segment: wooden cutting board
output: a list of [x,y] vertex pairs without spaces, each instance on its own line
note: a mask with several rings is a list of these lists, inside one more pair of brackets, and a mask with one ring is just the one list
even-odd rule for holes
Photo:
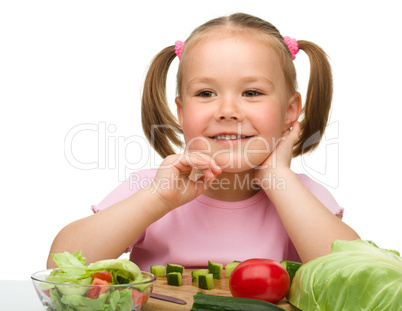
[[[206,294],[225,296],[231,296],[229,285],[229,278],[225,278],[223,273],[223,278],[220,280],[214,280],[214,284],[215,288],[210,290],[203,290],[197,287],[197,283],[192,283],[191,273],[192,269],[186,269],[183,275],[183,285],[178,287],[169,285],[167,284],[166,277],[159,277],[153,288],[153,292],[178,298],[185,300],[188,303],[185,305],[181,305],[152,298],[149,299],[143,309],[144,311],[159,310],[169,311],[170,310],[191,310],[193,302],[193,297],[199,290]],[[277,304],[285,310],[288,311],[295,311],[300,310],[290,305],[285,299]]]

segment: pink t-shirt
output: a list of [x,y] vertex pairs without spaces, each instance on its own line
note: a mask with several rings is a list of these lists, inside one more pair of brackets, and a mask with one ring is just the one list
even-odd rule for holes
[[[194,268],[205,267],[211,261],[226,264],[235,260],[243,261],[249,258],[268,258],[278,261],[284,260],[301,261],[290,239],[274,206],[262,189],[261,190],[252,197],[243,201],[231,202],[217,200],[201,195],[191,202],[175,209],[148,227],[128,248],[130,252],[130,259],[134,262],[143,270],[149,270],[150,265],[172,263]],[[140,189],[148,186],[157,170],[141,170],[133,174],[96,206],[92,207],[93,211],[97,212],[126,198]],[[309,190],[334,214],[342,216],[343,210],[325,188],[305,175],[298,175],[300,179]]]

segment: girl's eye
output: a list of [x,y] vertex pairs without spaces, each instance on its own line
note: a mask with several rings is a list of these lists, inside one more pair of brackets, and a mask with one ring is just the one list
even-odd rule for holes
[[216,96],[216,94],[214,92],[210,91],[202,91],[198,93],[197,96],[206,98]]
[[252,97],[256,96],[261,95],[261,93],[257,91],[253,90],[248,90],[244,92],[243,95],[243,96],[248,97]]

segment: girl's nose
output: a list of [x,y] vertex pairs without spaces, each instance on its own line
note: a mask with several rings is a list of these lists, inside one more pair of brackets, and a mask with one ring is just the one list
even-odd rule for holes
[[219,108],[216,115],[216,119],[221,121],[225,120],[229,120],[242,121],[244,117],[238,106],[233,99],[226,99],[228,100],[223,100],[219,107]]

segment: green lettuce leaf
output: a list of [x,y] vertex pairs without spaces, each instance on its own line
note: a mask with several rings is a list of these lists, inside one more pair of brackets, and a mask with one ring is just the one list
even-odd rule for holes
[[375,310],[400,311],[402,303],[402,259],[396,251],[382,249],[371,242],[359,240],[351,241],[339,241],[333,242],[331,254],[310,261],[302,266],[296,273],[291,285],[288,297],[289,302],[303,311],[322,310],[341,311],[356,311]]
[[120,277],[124,283],[134,283],[139,281],[142,277],[141,272],[138,266],[131,261],[126,259],[110,259],[108,260],[104,260],[98,261],[89,265],[88,265],[87,269],[93,272],[91,273],[102,271],[111,271],[115,279],[111,284],[122,284],[118,281]]
[[133,309],[132,291],[131,289],[117,290],[110,290],[94,299],[78,295],[63,295],[55,289],[50,291],[52,307],[58,311],[129,311]]
[[79,280],[89,277],[94,273],[102,271],[110,271],[112,274],[112,280],[111,284],[121,284],[138,283],[143,281],[141,272],[138,266],[129,260],[125,259],[112,259],[99,261],[86,266],[86,259],[83,257],[81,252],[73,253],[64,252],[64,253],[51,254],[54,260],[59,269],[54,269],[47,279],[49,281],[61,283],[71,283],[75,284]]
[[129,311],[133,308],[132,291],[128,289],[125,289],[125,290],[118,291],[120,290],[115,291],[111,294],[109,296],[107,299],[107,303],[109,303],[112,310]]
[[63,283],[67,282],[72,283],[77,283],[75,281],[89,276],[86,264],[86,259],[83,257],[81,252],[71,253],[66,252],[62,253],[52,254],[53,259],[60,270],[53,270],[47,279],[49,281]]
[[109,294],[106,292],[98,297],[97,299],[93,299],[86,297],[85,297],[78,295],[64,295],[60,298],[62,303],[71,307],[79,308],[79,310],[104,310],[105,303],[107,298]]
[[58,267],[61,269],[68,268],[85,268],[86,266],[86,259],[82,256],[82,252],[68,253],[70,252],[63,252],[65,253],[60,253],[52,254],[53,259]]

